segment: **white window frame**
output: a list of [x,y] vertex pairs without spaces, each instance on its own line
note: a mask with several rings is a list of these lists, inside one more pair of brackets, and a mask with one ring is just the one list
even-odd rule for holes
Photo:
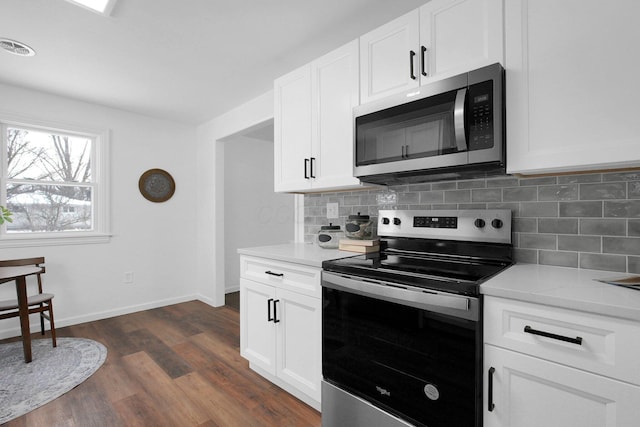
[[13,127],[31,129],[35,131],[39,131],[87,137],[92,139],[92,164],[91,169],[93,193],[92,205],[93,211],[92,215],[93,229],[89,231],[69,231],[22,233],[7,233],[6,224],[2,225],[0,229],[0,248],[53,245],[108,243],[111,237],[110,230],[109,145],[109,130],[90,128],[81,125],[51,122],[28,118],[11,116],[0,114],[1,150],[0,159],[0,205],[6,206],[6,188],[8,176],[7,165],[7,127]]

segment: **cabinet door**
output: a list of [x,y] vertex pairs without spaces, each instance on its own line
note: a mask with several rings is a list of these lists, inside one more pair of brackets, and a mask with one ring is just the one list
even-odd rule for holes
[[364,103],[406,90],[416,88],[419,84],[419,54],[418,50],[419,44],[419,10],[414,10],[364,35],[360,39],[361,81],[361,102]]
[[311,67],[307,65],[296,70],[274,81],[274,188],[276,192],[293,191],[303,191],[310,188],[311,126]]
[[505,6],[507,107],[507,173],[541,173],[588,170],[635,166],[640,166],[640,119],[640,105],[635,98],[640,89],[637,74],[637,42],[640,38],[640,28],[637,24],[637,17],[640,13],[640,2],[624,1],[609,3],[596,0],[536,1],[508,0]]
[[240,282],[241,288],[240,293],[241,297],[240,304],[241,326],[241,355],[257,366],[272,374],[276,375],[276,329],[273,322],[268,320],[269,310],[275,299],[275,288],[241,278]]
[[336,189],[359,186],[359,180],[353,177],[354,159],[353,115],[352,110],[359,102],[358,70],[358,40],[354,41],[320,58],[312,63],[312,118],[313,128],[312,145],[314,178],[312,182],[313,189]]
[[307,296],[284,290],[278,290],[277,306],[278,332],[277,336],[278,358],[278,365],[277,374],[280,378],[319,402],[320,400],[321,368],[321,300]]
[[[569,426],[592,427],[626,427],[636,425],[640,415],[640,387],[634,386],[590,373],[485,344],[485,375],[484,384],[488,386],[488,371],[492,367],[496,370],[493,374],[493,395],[485,394],[484,401],[484,427],[565,427]],[[488,410],[489,399],[495,404],[492,412]]]
[[428,83],[432,80],[451,76],[498,62],[503,64],[503,0],[432,0],[420,8],[420,19],[421,61],[424,54],[424,69],[420,69],[421,84]]

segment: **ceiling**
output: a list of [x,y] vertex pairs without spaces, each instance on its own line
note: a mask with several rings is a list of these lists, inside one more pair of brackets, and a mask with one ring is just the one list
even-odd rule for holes
[[34,57],[20,57],[0,50],[0,82],[166,119],[193,124],[203,123],[270,90],[275,78],[426,2],[426,0],[117,0],[111,16],[106,17],[62,0],[1,0],[0,36],[27,44],[38,52]]

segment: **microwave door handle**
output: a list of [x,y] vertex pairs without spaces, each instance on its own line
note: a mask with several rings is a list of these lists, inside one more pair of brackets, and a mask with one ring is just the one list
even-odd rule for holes
[[458,89],[456,96],[454,106],[454,134],[458,151],[466,151],[468,150],[465,132],[465,105],[467,89],[468,88]]

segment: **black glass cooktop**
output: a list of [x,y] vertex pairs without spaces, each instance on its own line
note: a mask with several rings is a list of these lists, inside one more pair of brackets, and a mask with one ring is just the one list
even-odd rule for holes
[[361,255],[323,262],[322,266],[324,270],[356,276],[367,279],[383,281],[455,293],[475,296],[479,294],[479,285],[512,264],[511,259],[511,246],[491,246],[483,245],[481,248],[483,256],[481,257],[474,251],[469,252],[468,248],[455,250],[448,249],[450,253],[431,253],[407,250],[387,249],[379,253]]

